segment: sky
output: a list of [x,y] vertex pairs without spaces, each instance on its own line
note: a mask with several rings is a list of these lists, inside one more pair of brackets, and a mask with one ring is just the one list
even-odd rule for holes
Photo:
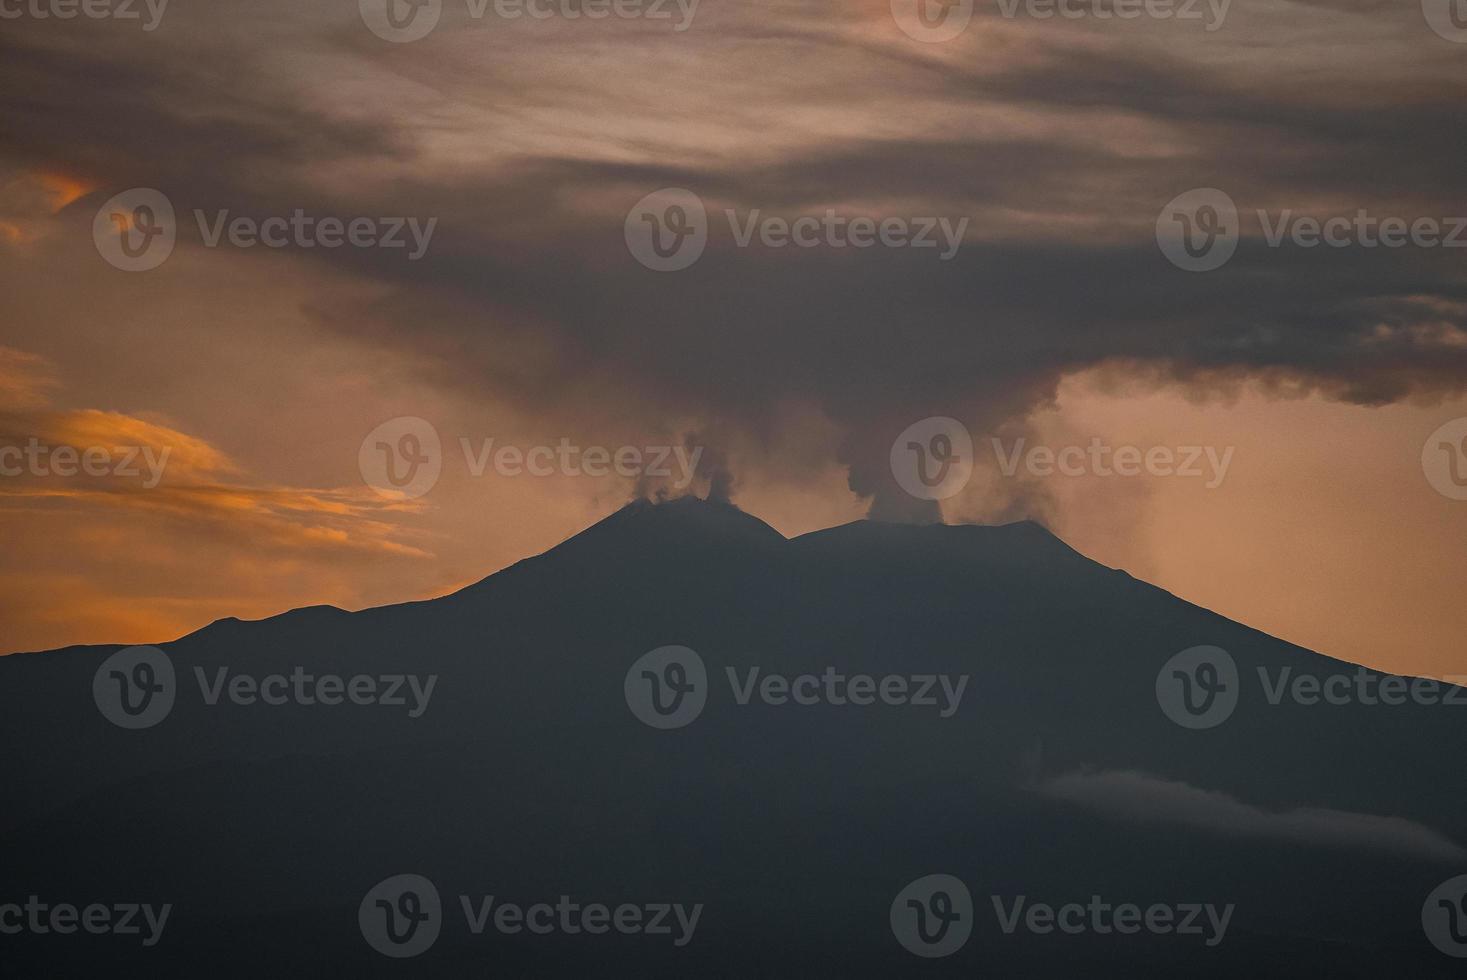
[[[1066,1],[1064,17],[1037,0],[938,5],[623,1],[609,17],[593,2],[470,2],[351,2],[135,5],[140,17],[48,17],[53,0],[0,6],[0,652],[171,639],[229,614],[251,619],[318,602],[354,608],[440,595],[548,548],[636,497],[690,493],[730,500],[790,536],[856,519],[1043,522],[1081,552],[1282,639],[1383,670],[1466,675],[1467,496],[1450,477],[1467,466],[1467,233],[1451,219],[1467,213],[1467,35],[1435,1],[1170,4]],[[910,493],[891,451],[928,418],[971,439],[970,479],[941,501]],[[373,460],[418,450],[435,437],[431,486],[393,487]],[[1200,236],[1221,221],[1201,260],[1174,241],[1183,211]],[[146,238],[158,220],[169,229],[139,268],[117,245]],[[1124,447],[1155,461],[1126,476],[1107,464]],[[1414,231],[1398,248],[1379,243],[1388,219]],[[69,467],[56,448],[107,451]],[[1030,453],[1068,453],[1064,473]]]

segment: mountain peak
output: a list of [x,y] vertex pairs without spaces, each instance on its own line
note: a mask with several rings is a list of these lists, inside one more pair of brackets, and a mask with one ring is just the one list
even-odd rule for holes
[[1001,524],[913,524],[872,520],[862,520],[801,535],[792,540],[799,553],[843,564],[861,565],[877,559],[892,567],[933,567],[952,561],[968,567],[975,562],[995,567],[1020,568],[1086,568],[1099,570],[1105,567],[1080,554],[1040,523],[1030,520]]
[[684,528],[699,528],[772,539],[784,539],[782,535],[771,526],[729,502],[707,499],[689,494],[666,500],[637,499],[629,503],[602,523],[619,520],[624,521],[675,523]]
[[691,494],[667,500],[638,499],[626,504],[614,513],[551,549],[546,556],[589,548],[596,551],[608,547],[624,547],[637,550],[654,549],[662,545],[685,547],[707,546],[721,548],[765,548],[785,543],[785,537],[768,524],[730,503],[704,499]]

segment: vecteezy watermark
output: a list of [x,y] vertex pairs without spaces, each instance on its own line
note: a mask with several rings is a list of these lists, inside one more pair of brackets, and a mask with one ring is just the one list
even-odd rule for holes
[[1222,944],[1236,906],[1231,903],[1218,907],[1212,903],[1152,903],[1145,906],[1128,902],[1111,904],[1095,894],[1084,904],[1073,902],[1057,905],[1041,902],[1028,903],[1027,896],[1019,895],[1007,900],[1000,895],[991,895],[991,901],[1002,932],[1010,936],[1020,929],[1034,934],[1045,935],[1058,932],[1068,935],[1092,933],[1098,935],[1135,935],[1143,932],[1153,935],[1171,935],[1202,938],[1206,947],[1212,948]]
[[204,246],[216,249],[223,241],[236,248],[264,247],[274,249],[290,247],[335,249],[344,245],[357,248],[410,249],[406,254],[407,261],[416,261],[426,254],[438,221],[438,217],[428,217],[424,223],[414,216],[373,217],[363,216],[343,218],[333,216],[315,217],[296,207],[290,216],[269,216],[262,219],[246,216],[231,217],[228,209],[215,210],[211,215],[197,208],[193,212]]
[[1155,681],[1155,693],[1159,705],[1168,718],[1182,727],[1192,729],[1207,729],[1222,724],[1235,710],[1239,695],[1239,678],[1236,663],[1227,651],[1217,646],[1202,645],[1189,648],[1178,653],[1168,660],[1158,672]]
[[[828,208],[820,215],[775,216],[754,208],[741,217],[735,209],[723,209],[733,244],[745,249],[756,241],[765,248],[868,248],[876,246],[891,248],[943,248],[936,258],[950,260],[960,248],[969,219],[942,217],[894,217],[846,216]],[[684,188],[665,188],[646,195],[629,210],[624,223],[624,236],[629,252],[640,264],[655,271],[678,271],[692,265],[705,250],[710,229],[707,212],[699,196]]]
[[[678,19],[672,26],[673,32],[685,32],[691,25],[699,0],[466,0],[467,14],[473,20],[480,21],[491,11],[498,18],[511,21],[526,18],[537,20],[559,19],[600,21],[613,17],[624,20],[640,19],[653,21]],[[423,39],[437,27],[443,13],[443,0],[359,0],[359,12],[364,23],[373,34],[389,42],[404,43]]]
[[359,448],[358,460],[359,470],[365,483],[381,494],[411,499],[424,495],[435,486],[441,474],[443,459],[441,440],[435,427],[424,419],[409,416],[391,419],[378,425],[363,440]]
[[971,20],[974,7],[974,0],[890,0],[890,8],[893,19],[901,31],[914,40],[925,43],[939,43],[954,39],[963,33]]
[[996,0],[1001,15],[1010,20],[1021,15],[1040,20],[1058,18],[1070,20],[1089,18],[1097,20],[1135,20],[1143,18],[1155,20],[1202,21],[1206,32],[1213,32],[1222,27],[1232,0]]
[[554,475],[603,477],[613,475],[628,478],[647,476],[662,478],[677,477],[672,488],[683,490],[692,483],[703,452],[702,446],[664,445],[606,447],[602,446],[579,446],[564,436],[553,446],[543,444],[524,448],[507,444],[494,448],[495,438],[483,438],[476,449],[467,437],[459,437],[470,476],[483,476],[491,460],[495,474],[508,477],[525,476],[546,477]]
[[[1029,476],[1174,477],[1203,479],[1207,490],[1221,486],[1230,465],[1235,448],[1192,445],[1139,447],[1132,445],[1113,446],[1094,436],[1088,445],[1029,445],[1022,436],[1006,447],[1000,438],[989,438],[999,473],[1010,479],[1022,469]],[[930,417],[907,426],[892,443],[889,455],[890,470],[898,485],[912,497],[939,501],[958,494],[971,479],[975,457],[971,434],[960,421],[947,417]]]
[[94,217],[92,230],[93,240],[98,251],[109,264],[124,271],[134,272],[151,270],[162,264],[171,254],[176,243],[177,229],[175,214],[171,201],[160,191],[150,188],[134,188],[115,195],[103,204]]
[[655,271],[669,272],[685,269],[698,260],[706,246],[708,234],[708,217],[702,201],[694,192],[679,188],[666,188],[646,195],[630,209],[624,223],[624,239],[631,254],[642,265]]
[[170,0],[0,0],[0,20],[15,20],[25,18],[40,20],[71,20],[79,16],[94,20],[137,21],[144,32],[152,32],[158,27]]
[[1362,666],[1350,672],[1334,672],[1323,676],[1307,673],[1295,674],[1292,667],[1285,666],[1271,671],[1263,667],[1257,667],[1257,675],[1267,703],[1276,706],[1287,700],[1301,706],[1329,705],[1340,706],[1352,704],[1394,706],[1409,704],[1423,706],[1444,705],[1467,708],[1467,690],[1449,681],[1375,673]]
[[1321,219],[1307,215],[1298,215],[1291,209],[1284,209],[1271,216],[1265,209],[1257,209],[1256,213],[1268,247],[1280,247],[1286,240],[1298,247],[1311,248],[1322,244],[1334,248],[1357,246],[1365,248],[1440,247],[1467,247],[1467,217],[1418,217],[1410,219],[1394,216],[1378,217],[1361,208],[1352,216],[1336,215]]
[[1202,272],[1219,268],[1231,258],[1238,244],[1240,229],[1237,208],[1230,196],[1215,188],[1199,188],[1180,194],[1165,205],[1158,216],[1155,228],[1156,241],[1164,256],[1176,266],[1187,271]]
[[[1009,896],[993,894],[990,900],[997,924],[1005,936],[1022,930],[1036,935],[1060,934],[1133,935],[1141,933],[1201,937],[1206,948],[1222,944],[1236,908],[1232,903],[1219,907],[1211,903],[1113,903],[1093,894],[1087,903],[1071,902],[1058,905],[1031,901],[1027,895]],[[970,892],[961,879],[945,874],[931,874],[913,881],[900,891],[890,907],[890,924],[895,938],[906,950],[925,958],[947,957],[964,947],[974,927],[976,914]]]
[[[297,207],[291,214],[264,217],[232,216],[228,209],[192,211],[204,247],[217,248],[224,244],[245,250],[259,246],[267,248],[332,249],[343,247],[407,250],[406,259],[414,262],[427,253],[438,220],[435,216],[423,221],[416,217],[316,217]],[[111,197],[95,215],[92,228],[95,246],[107,263],[125,271],[147,271],[158,267],[171,255],[177,239],[177,220],[173,204],[162,192],[149,188],[134,188]]]
[[625,675],[623,688],[624,698],[632,713],[647,726],[660,729],[681,728],[695,720],[702,712],[708,698],[708,677],[705,664],[696,652],[684,646],[670,645],[657,648],[643,655],[634,662]]
[[1143,449],[1134,445],[1110,446],[1095,436],[1088,446],[1070,445],[1058,448],[1042,445],[1025,448],[1026,439],[1019,437],[1010,451],[1005,449],[999,438],[990,439],[999,469],[1005,477],[1015,477],[1021,465],[1027,474],[1038,477],[1065,476],[1135,477],[1144,475],[1162,477],[1205,478],[1204,488],[1214,489],[1223,482],[1235,448],[1230,446],[1219,451],[1217,447],[1188,445],[1174,447],[1154,446]]
[[[609,933],[669,938],[673,946],[682,948],[692,941],[704,907],[702,903],[627,903],[582,902],[562,893],[555,901],[509,902],[496,895],[457,896],[465,931],[476,937],[490,930],[505,935],[529,934],[602,935]],[[446,918],[438,891],[428,878],[414,874],[401,874],[384,879],[367,892],[359,906],[358,922],[363,937],[374,950],[391,958],[415,957],[430,948],[440,935]]]
[[[791,676],[752,666],[742,670],[729,665],[723,670],[735,706],[747,706],[756,700],[772,707],[824,705],[866,707],[878,705],[937,709],[938,718],[949,718],[957,712],[970,676],[966,675],[928,674],[890,674],[878,677],[862,673],[848,675],[829,665],[819,674],[808,673]],[[623,697],[634,716],[652,728],[667,729],[684,727],[701,715],[711,687],[705,665],[698,653],[684,646],[665,646],[654,649],[636,660],[624,675]]]
[[1441,37],[1454,43],[1467,43],[1467,0],[1421,0],[1422,11],[1428,26]]
[[[1452,677],[1445,681],[1377,673],[1362,666],[1350,671],[1337,671],[1322,675],[1296,671],[1291,665],[1274,668],[1259,666],[1254,668],[1265,703],[1275,707],[1286,702],[1303,707],[1358,705],[1398,706],[1402,705],[1467,707],[1467,688],[1456,685],[1465,678]],[[1200,646],[1181,651],[1166,662],[1156,676],[1155,688],[1158,704],[1170,720],[1188,729],[1205,729],[1219,726],[1231,716],[1242,695],[1242,679],[1234,659],[1227,651],[1215,646]]]
[[[477,445],[467,436],[458,437],[469,477],[480,478],[491,468],[500,477],[578,476],[669,479],[674,490],[685,490],[693,481],[704,450],[702,446],[668,445],[629,446],[582,446],[563,436],[555,445],[543,444],[525,447],[508,444],[497,445],[494,437],[479,438]],[[435,426],[419,417],[399,417],[382,423],[364,438],[358,453],[359,470],[366,484],[384,495],[401,498],[418,498],[431,490],[441,475],[444,459],[441,440]]]
[[1421,465],[1428,482],[1442,496],[1455,500],[1467,500],[1467,416],[1445,422],[1429,436],[1423,444],[1421,452]]
[[[202,703],[212,708],[225,703],[239,707],[277,707],[282,705],[379,707],[405,710],[407,717],[417,719],[427,711],[439,676],[434,673],[423,678],[412,674],[351,675],[315,674],[298,665],[290,673],[252,674],[221,666],[209,670],[195,665],[192,670]],[[127,729],[149,728],[161,722],[173,709],[179,687],[171,658],[158,647],[137,646],[121,649],[103,661],[93,676],[93,698],[101,714],[114,724]]]
[[[1467,247],[1467,217],[1401,216],[1377,216],[1360,207],[1353,215],[1334,215],[1323,218],[1299,214],[1287,208],[1272,214],[1266,209],[1254,210],[1264,244],[1275,249],[1287,244],[1306,249],[1322,245],[1333,248],[1448,248]],[[1241,225],[1235,204],[1227,194],[1212,187],[1188,191],[1172,200],[1161,210],[1156,223],[1157,244],[1169,262],[1188,271],[1211,271],[1226,263],[1237,248]]]
[[1421,915],[1422,927],[1429,941],[1443,954],[1456,958],[1467,958],[1467,875],[1459,875],[1444,882],[1431,892],[1423,904]]
[[160,649],[150,646],[133,646],[118,651],[103,661],[94,674],[92,688],[94,701],[102,714],[115,725],[127,729],[145,729],[157,724],[171,712],[177,691],[176,677],[171,659]]
[[422,875],[400,874],[382,880],[368,891],[358,906],[358,924],[363,937],[372,948],[383,955],[395,958],[408,958],[422,954],[436,942],[443,924],[441,899],[434,884]]
[[898,485],[912,497],[927,500],[940,500],[950,498],[960,492],[971,479],[974,462],[974,451],[971,435],[962,423],[950,417],[940,416],[923,419],[907,427],[894,440],[889,453],[890,470]]
[[162,480],[172,447],[134,446],[95,446],[53,445],[42,443],[38,437],[30,437],[24,447],[14,445],[0,446],[0,477],[16,478],[25,475],[44,478],[53,476],[67,478],[83,475],[92,477],[141,478],[143,488],[155,489]]
[[45,934],[67,935],[83,932],[94,935],[138,936],[143,947],[153,947],[160,941],[173,907],[171,903],[156,906],[145,903],[92,903],[81,906],[68,902],[46,903],[33,893],[25,903],[0,903],[0,935]]
[[913,954],[925,958],[938,958],[950,955],[961,949],[969,939],[974,925],[974,910],[971,896],[965,884],[958,878],[944,874],[932,874],[917,879],[901,889],[891,904],[889,918],[891,929],[899,944]]

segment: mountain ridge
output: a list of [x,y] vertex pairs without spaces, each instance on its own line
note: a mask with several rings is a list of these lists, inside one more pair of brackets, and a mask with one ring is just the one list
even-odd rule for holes
[[[64,654],[69,651],[109,650],[135,645],[168,646],[232,630],[304,623],[313,618],[358,617],[424,607],[445,601],[473,599],[516,574],[540,569],[545,561],[598,560],[597,548],[635,543],[616,539],[652,535],[654,544],[670,548],[741,544],[745,550],[782,550],[783,558],[824,559],[854,556],[829,553],[855,550],[870,558],[873,549],[898,550],[909,566],[929,561],[934,553],[955,553],[968,559],[1029,560],[1038,548],[1047,560],[1068,563],[1070,567],[1121,577],[1200,611],[1306,653],[1354,666],[1365,666],[1298,645],[1228,617],[1119,568],[1106,565],[1078,551],[1037,520],[1027,519],[1001,524],[935,523],[916,524],[868,519],[860,519],[787,537],[754,515],[729,502],[709,500],[689,494],[665,500],[635,499],[540,553],[523,558],[455,590],[436,596],[347,609],[326,602],[294,607],[253,620],[227,615],[172,639],[132,643],[112,642],[73,644],[57,648],[13,652],[0,659]],[[973,545],[984,550],[963,552]]]
[[[582,973],[894,976],[914,966],[886,924],[892,896],[921,874],[950,873],[985,894],[1092,895],[1147,901],[1178,894],[1238,904],[1237,928],[1221,955],[1199,956],[1165,944],[1033,945],[984,934],[936,972],[1067,977],[1080,947],[1095,976],[1164,975],[1184,959],[1195,977],[1293,977],[1289,964],[1329,943],[1340,977],[1452,975],[1419,931],[1420,900],[1450,875],[1467,827],[1451,768],[1467,747],[1467,728],[1444,706],[1269,702],[1254,672],[1344,673],[1342,663],[1274,638],[1085,557],[1037,524],[908,526],[861,521],[789,539],[733,506],[702,501],[627,507],[553,548],[443,597],[350,612],[316,605],[259,621],[225,620],[158,647],[176,680],[168,712],[149,727],[124,731],[94,699],[114,645],[0,659],[0,783],[17,789],[0,815],[0,835],[17,841],[7,875],[14,888],[88,896],[149,892],[180,907],[176,945],[123,960],[140,974],[161,961],[178,973],[253,977],[282,948],[310,975],[390,975],[354,927],[357,902],[383,876],[411,870],[461,894],[690,898],[710,902],[701,943],[664,958],[642,946],[554,945],[557,965]],[[1235,665],[1232,715],[1207,729],[1183,728],[1161,694],[1177,655],[1221,649]],[[668,731],[646,723],[633,696],[646,657],[671,646],[697,656],[707,700],[694,720]],[[397,704],[291,697],[277,704],[231,694],[297,675],[380,691],[410,675],[434,694]],[[414,963],[415,975],[457,977],[491,959],[509,972],[544,973],[548,945],[475,947],[459,936]],[[832,676],[964,694],[940,702],[767,698],[764,684]],[[40,943],[21,958],[55,976],[55,947]],[[118,954],[111,948],[66,964],[78,975]],[[296,918],[261,919],[286,894]]]
[[[691,547],[741,543],[748,548],[788,548],[806,551],[833,546],[881,544],[924,549],[938,540],[950,547],[965,544],[1022,546],[1040,543],[1108,570],[1116,571],[1078,552],[1042,524],[1030,519],[1001,524],[947,523],[916,524],[860,519],[787,537],[766,522],[730,502],[710,500],[690,494],[661,501],[639,497],[539,553],[518,560],[457,589],[437,596],[348,609],[329,603],[307,604],[250,620],[229,614],[170,640],[153,640],[138,644],[103,642],[10,653],[7,658],[61,653],[68,650],[113,648],[131,645],[165,645],[199,637],[212,631],[280,622],[297,622],[310,616],[351,616],[425,604],[480,592],[502,576],[546,559],[562,560],[608,545],[627,544],[617,536],[655,535],[658,544],[668,545],[669,534]],[[987,532],[987,541],[972,535],[972,531]]]

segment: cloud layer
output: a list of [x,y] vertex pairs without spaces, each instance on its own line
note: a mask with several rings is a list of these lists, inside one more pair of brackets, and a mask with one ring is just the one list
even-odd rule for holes
[[1150,822],[1186,827],[1222,836],[1281,841],[1309,847],[1330,846],[1349,849],[1378,850],[1405,856],[1445,862],[1460,862],[1467,854],[1467,849],[1424,825],[1402,818],[1320,808],[1302,808],[1272,812],[1226,795],[1137,771],[1072,772],[1041,781],[1034,790],[1045,797],[1077,804],[1111,818],[1134,822]]
[[[900,33],[882,3],[833,14],[824,5],[726,5],[705,9],[690,31],[674,35],[653,22],[477,21],[454,9],[428,39],[399,46],[379,41],[346,8],[338,17],[268,4],[254,26],[223,9],[180,11],[143,42],[102,23],[62,36],[29,24],[10,36],[1,76],[7,90],[39,93],[5,107],[11,163],[104,188],[159,186],[181,207],[249,214],[414,215],[441,219],[430,256],[413,265],[379,249],[300,252],[299,258],[382,286],[371,300],[322,301],[313,313],[324,328],[419,359],[434,381],[493,391],[533,411],[578,414],[609,399],[650,426],[688,417],[731,434],[730,453],[761,453],[797,407],[814,407],[845,434],[826,451],[850,467],[852,488],[869,497],[890,489],[884,461],[891,436],[917,417],[946,413],[988,432],[1050,402],[1066,374],[1113,364],[1142,379],[1206,390],[1239,385],[1374,404],[1461,391],[1467,368],[1462,254],[1449,249],[1267,248],[1251,209],[1443,217],[1461,199],[1464,81],[1457,52],[1413,19],[1377,10],[1239,6],[1215,34],[1178,22],[1044,22],[982,9],[967,33],[946,45],[919,45]],[[843,215],[969,217],[967,241],[951,262],[917,250],[737,247],[722,216],[822,214],[828,207]],[[1159,207],[1195,186],[1224,187],[1244,210],[1244,242],[1228,268],[1200,277],[1171,268],[1151,240]],[[676,275],[653,274],[630,259],[620,231],[629,206],[666,185],[692,189],[710,209],[710,247],[694,267]],[[95,209],[101,190],[61,212],[71,234]],[[1373,72],[1329,53],[1359,51]],[[185,249],[199,245],[185,217]]]

